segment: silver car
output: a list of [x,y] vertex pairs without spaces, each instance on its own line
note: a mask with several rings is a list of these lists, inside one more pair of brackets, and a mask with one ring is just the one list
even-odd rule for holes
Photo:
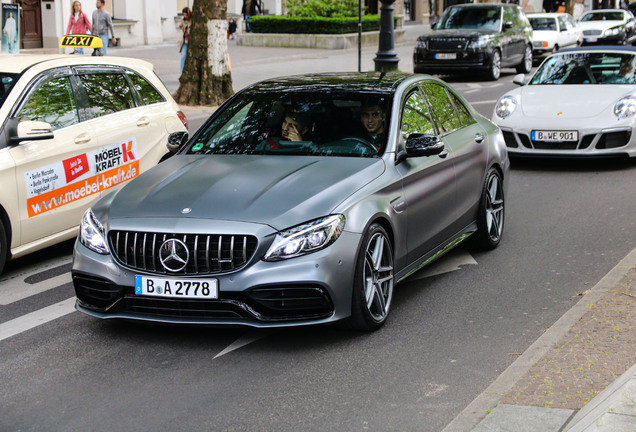
[[271,327],[323,324],[344,321],[355,329],[372,330],[384,324],[391,308],[394,285],[470,237],[486,250],[496,247],[502,238],[509,163],[501,131],[442,81],[427,75],[386,74],[323,74],[274,79],[250,86],[229,99],[188,141],[182,132],[170,137],[177,154],[98,202],[84,216],[75,250],[72,274],[78,310],[100,318],[128,318],[160,322]]

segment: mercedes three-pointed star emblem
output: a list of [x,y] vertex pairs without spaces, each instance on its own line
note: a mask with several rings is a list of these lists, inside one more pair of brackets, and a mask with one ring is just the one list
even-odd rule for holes
[[172,238],[167,240],[161,245],[159,253],[160,262],[167,271],[176,272],[183,270],[186,266],[189,258],[189,252],[185,243],[180,240]]

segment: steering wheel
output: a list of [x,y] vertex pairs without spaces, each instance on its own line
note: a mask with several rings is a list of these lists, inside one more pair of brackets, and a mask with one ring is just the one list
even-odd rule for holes
[[356,143],[362,144],[371,149],[374,154],[378,152],[378,148],[375,147],[375,145],[366,140],[362,138],[356,137],[346,137],[341,139],[341,141],[352,141]]

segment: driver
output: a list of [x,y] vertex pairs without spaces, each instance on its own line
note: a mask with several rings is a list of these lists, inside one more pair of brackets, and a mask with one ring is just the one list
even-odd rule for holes
[[369,99],[364,101],[362,107],[361,107],[360,120],[364,128],[365,133],[363,134],[362,138],[368,141],[378,149],[380,148],[384,141],[384,134],[385,130],[384,126],[385,118],[385,110],[383,105],[379,99]]
[[307,114],[302,112],[286,111],[281,127],[281,137],[275,137],[267,136],[265,140],[266,140],[268,146],[273,149],[279,149],[281,144],[287,141],[291,141],[296,142],[309,140],[308,136],[311,129],[312,122],[310,116]]

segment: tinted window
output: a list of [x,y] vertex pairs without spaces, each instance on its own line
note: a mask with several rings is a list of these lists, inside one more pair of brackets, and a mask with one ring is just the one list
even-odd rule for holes
[[386,126],[390,101],[388,95],[364,93],[358,91],[342,92],[332,90],[321,92],[313,90],[293,91],[287,87],[276,91],[257,91],[241,93],[215,115],[214,119],[192,143],[187,152],[197,154],[251,154],[343,156],[370,157],[378,155],[384,149],[385,137],[383,131],[371,141],[361,121],[362,108],[372,102],[378,106],[382,116],[379,121]]
[[434,119],[436,123],[442,131],[449,131],[460,128],[461,124],[454,107],[449,98],[444,88],[438,84],[430,83],[426,83],[422,89],[430,104]]
[[542,31],[557,31],[557,26],[556,22],[554,18],[529,18],[533,30]]
[[418,91],[414,92],[408,97],[403,109],[401,125],[401,133],[405,140],[408,136],[414,133],[419,133],[431,135],[435,135],[436,132],[432,122],[428,106],[424,98]]
[[70,83],[68,77],[62,77],[49,80],[40,85],[29,97],[17,116],[21,120],[43,121],[49,123],[54,131],[59,129],[78,123],[78,115]]
[[130,72],[127,74],[133,86],[139,95],[144,105],[148,105],[161,102],[165,101],[160,93],[149,83],[142,77],[134,73]]
[[92,74],[88,75],[81,75],[81,79],[86,91],[88,99],[90,111],[94,117],[98,117],[132,108],[135,106],[130,87],[122,74]]
[[468,110],[463,104],[455,95],[451,93],[450,96],[457,110],[462,126],[472,123],[474,120]]
[[500,24],[501,9],[498,7],[459,7],[455,8],[448,8],[443,14],[436,28],[441,29],[482,29],[499,30]]

